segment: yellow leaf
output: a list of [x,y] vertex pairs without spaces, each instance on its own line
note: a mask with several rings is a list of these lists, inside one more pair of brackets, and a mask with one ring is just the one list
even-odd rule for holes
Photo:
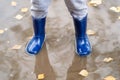
[[102,4],[102,0],[91,0],[88,4],[92,6],[96,6]]
[[28,40],[32,39],[32,37],[34,36],[31,36],[26,39]]
[[12,1],[11,4],[12,6],[16,6],[18,4],[14,1]]
[[117,9],[120,13],[120,7],[117,7]]
[[24,17],[23,16],[18,14],[19,15],[17,15],[14,17],[18,20],[20,20]]
[[19,45],[15,45],[10,49],[16,49],[16,50],[21,48],[23,46]]
[[116,80],[116,78],[112,76],[107,76],[107,77],[103,79],[105,80]]
[[117,12],[117,8],[115,7],[111,7],[110,10]]
[[5,31],[0,29],[0,34],[3,34],[4,32]]
[[7,41],[7,43],[10,43],[10,41]]
[[120,16],[118,18],[120,21]]
[[21,12],[25,12],[24,13],[28,11],[28,8],[23,8],[22,7]]
[[3,29],[6,31],[9,29],[7,28]]
[[109,9],[115,12],[120,12],[120,7],[112,7]]
[[87,70],[84,69],[80,71],[79,74],[80,75],[85,77],[89,75],[87,74],[89,74]]
[[87,30],[87,34],[90,35],[94,35],[96,32],[92,30]]
[[103,62],[104,61],[105,62],[109,62],[113,61],[113,58],[109,57],[108,58],[104,58]]
[[59,39],[55,40],[58,42],[61,40]]
[[41,80],[45,78],[44,74],[39,74],[38,77],[39,80]]

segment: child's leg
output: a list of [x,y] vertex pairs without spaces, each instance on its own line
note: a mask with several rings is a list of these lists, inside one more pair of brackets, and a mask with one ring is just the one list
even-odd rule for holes
[[68,9],[73,17],[81,19],[85,17],[87,15],[88,11],[86,3],[86,0],[65,0],[66,5],[68,8]]
[[26,51],[30,54],[31,54],[35,55],[39,53],[39,51],[41,51],[43,45],[45,40],[45,28],[46,18],[48,10],[48,7],[50,3],[50,0],[32,0],[31,15],[32,15],[33,25],[34,33],[33,37],[29,42],[26,47]]
[[48,7],[50,4],[51,0],[31,0],[31,5],[32,3],[31,10],[31,15],[36,18],[43,18],[47,16],[48,11]]
[[85,56],[91,53],[91,48],[89,40],[86,33],[87,27],[87,16],[88,10],[87,9],[86,0],[65,0],[66,4],[68,8],[68,9],[73,17],[74,24],[75,28],[76,44],[76,53],[81,56]]

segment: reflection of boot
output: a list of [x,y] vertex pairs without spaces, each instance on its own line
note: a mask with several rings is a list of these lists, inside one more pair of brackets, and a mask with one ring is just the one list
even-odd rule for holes
[[32,39],[31,39],[26,48],[26,51],[31,54],[35,54],[34,55],[38,53],[41,49],[43,45],[45,38],[45,24],[46,18],[39,19],[35,19],[33,16],[33,21],[34,35]]
[[[36,77],[40,74],[44,74],[45,76],[45,78],[43,79],[39,79],[42,80],[56,80],[55,77],[56,79],[56,75],[53,68],[52,68],[48,55],[47,51],[48,53],[46,46],[47,45],[44,45],[42,50],[39,52],[41,53],[36,56],[35,65],[35,70],[34,68],[36,76]],[[37,78],[36,80],[38,80]]]
[[74,18],[73,17],[75,27],[76,41],[76,53],[81,56],[85,56],[91,53],[91,48],[89,40],[86,33],[87,23],[87,16],[85,17],[81,20]]

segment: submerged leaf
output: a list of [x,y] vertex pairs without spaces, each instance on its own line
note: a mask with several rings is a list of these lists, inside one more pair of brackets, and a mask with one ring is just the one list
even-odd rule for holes
[[105,80],[116,80],[116,78],[112,76],[107,76],[107,77],[103,79]]
[[17,15],[14,17],[18,20],[20,20],[24,17],[23,16],[18,14],[19,15]]
[[24,13],[28,11],[28,8],[23,8],[22,7],[21,12],[25,12]]
[[9,29],[7,28],[3,29],[6,31]]
[[106,62],[110,62],[113,61],[113,58],[109,57],[107,58],[106,58],[102,61]]
[[44,77],[44,74],[39,74],[38,76],[38,80],[44,79],[45,75]]
[[88,4],[92,6],[97,6],[101,4],[102,4],[102,0],[91,0]]
[[80,71],[79,74],[80,75],[85,77],[89,75],[87,74],[89,74],[87,70],[84,69]]
[[23,45],[15,45],[10,49],[20,49],[22,46]]
[[14,1],[12,1],[11,4],[11,6],[16,6],[18,4]]
[[92,30],[87,30],[87,34],[90,35],[94,35],[96,32]]
[[120,21],[120,16],[118,18]]
[[0,34],[3,34],[4,32],[5,31],[0,29]]
[[120,7],[112,7],[109,9],[115,12],[120,12]]

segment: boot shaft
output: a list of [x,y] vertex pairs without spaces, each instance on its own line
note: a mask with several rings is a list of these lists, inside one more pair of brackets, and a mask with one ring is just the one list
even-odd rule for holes
[[46,18],[37,19],[33,17],[32,16],[33,22],[34,34],[36,36],[45,35],[45,28]]
[[87,16],[85,16],[82,20],[76,19],[78,18],[73,18],[75,29],[75,35],[78,37],[82,37],[86,36],[87,23]]

